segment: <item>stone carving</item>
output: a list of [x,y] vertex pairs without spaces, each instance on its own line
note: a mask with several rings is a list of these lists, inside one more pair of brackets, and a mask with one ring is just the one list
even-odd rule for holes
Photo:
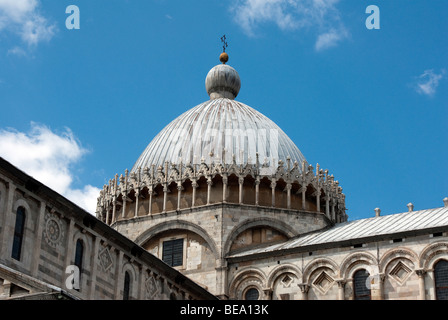
[[148,275],[145,281],[146,298],[150,300],[154,300],[155,299],[160,295],[161,289],[160,281],[156,280],[154,276],[150,275]]
[[47,244],[53,248],[56,248],[57,246],[62,244],[62,241],[64,237],[64,232],[62,224],[60,220],[55,214],[47,213],[46,213],[44,218],[45,220],[45,225],[43,233],[44,239],[46,240]]
[[103,271],[106,272],[113,266],[113,262],[109,249],[106,247],[100,251],[98,255],[99,261],[100,266],[101,266]]
[[345,209],[345,196],[337,180],[325,170],[320,169],[318,164],[315,169],[304,160],[301,167],[296,161],[292,167],[289,160],[285,166],[283,161],[279,161],[278,166],[270,166],[270,170],[263,170],[265,164],[259,164],[258,158],[255,164],[248,163],[244,164],[228,163],[212,163],[208,165],[203,161],[199,164],[171,164],[165,163],[165,166],[158,166],[156,170],[154,165],[149,168],[139,168],[139,172],[134,172],[129,175],[127,171],[119,178],[117,173],[108,185],[104,185],[97,202],[97,216],[104,221],[107,213],[113,212],[113,199],[120,201],[139,190],[147,189],[148,193],[159,185],[169,188],[169,185],[174,182],[181,187],[188,179],[194,188],[196,181],[203,177],[209,182],[219,174],[224,184],[229,175],[236,175],[240,184],[250,177],[251,181],[258,181],[267,178],[273,187],[279,180],[283,180],[286,186],[295,185],[295,195],[307,190],[312,190],[310,195],[303,193],[303,197],[312,197],[311,201],[316,202],[316,197],[321,197],[337,210],[336,215],[341,217],[342,221],[346,220]]

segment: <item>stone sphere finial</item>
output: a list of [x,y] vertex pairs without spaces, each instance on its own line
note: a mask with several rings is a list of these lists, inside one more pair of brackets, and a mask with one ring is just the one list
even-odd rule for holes
[[222,64],[216,66],[211,69],[207,75],[205,82],[206,89],[211,99],[224,98],[235,99],[239,92],[241,85],[240,77],[238,73],[235,69],[230,66],[225,64],[229,58],[227,53],[223,52],[220,56],[220,60]]
[[219,60],[224,64],[228,62],[229,58],[228,54],[225,52],[224,52],[220,54]]

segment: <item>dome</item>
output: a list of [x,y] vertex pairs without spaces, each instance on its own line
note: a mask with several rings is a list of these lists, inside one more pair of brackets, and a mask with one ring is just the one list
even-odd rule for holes
[[165,162],[177,164],[199,164],[203,161],[229,164],[233,162],[238,164],[255,163],[258,158],[261,165],[277,166],[279,160],[285,162],[288,158],[301,164],[305,159],[301,152],[288,136],[271,120],[256,110],[240,102],[226,98],[216,98],[203,103],[189,110],[168,124],[149,144],[135,164],[132,171],[152,166],[164,166]]
[[241,84],[239,75],[235,69],[225,64],[229,58],[221,56],[222,64],[215,66],[208,72],[205,83],[206,89],[210,96],[210,100],[200,104],[182,114],[165,127],[150,143],[133,166],[132,172],[152,166],[164,166],[166,162],[177,165],[199,164],[204,161],[208,163],[235,164],[259,163],[265,167],[276,167],[280,160],[285,162],[289,159],[293,162],[302,163],[305,159],[301,152],[288,136],[270,119],[254,109],[240,102],[234,100],[238,94]]

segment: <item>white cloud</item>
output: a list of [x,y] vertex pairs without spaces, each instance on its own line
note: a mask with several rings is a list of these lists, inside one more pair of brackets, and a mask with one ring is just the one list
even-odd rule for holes
[[19,35],[21,40],[29,46],[34,46],[43,41],[49,41],[54,35],[56,26],[48,21],[39,11],[40,2],[37,0],[0,0],[0,31],[6,30],[15,34]]
[[72,188],[72,183],[75,177],[72,171],[72,166],[80,160],[87,150],[82,147],[68,127],[62,134],[57,134],[53,132],[45,126],[34,123],[31,123],[31,130],[27,133],[20,132],[13,129],[0,130],[0,156],[54,190],[63,195],[81,207],[93,214],[96,208],[96,200],[100,190],[98,188],[88,185],[81,189]]
[[291,31],[315,29],[319,35],[316,44],[316,50],[322,50],[334,46],[349,35],[341,21],[339,12],[336,5],[340,0],[238,0],[231,9],[235,16],[235,21],[243,30],[248,36],[255,36],[257,28],[262,24],[273,23],[283,31]]
[[445,74],[445,70],[443,69],[442,69],[440,74],[435,73],[433,69],[429,69],[431,70],[426,70],[418,77],[417,82],[415,87],[417,92],[421,94],[429,96],[433,96],[434,95],[439,84],[439,81],[443,78]]
[[343,28],[338,30],[334,29],[329,30],[329,31],[319,35],[315,44],[315,47],[316,51],[321,51],[335,46],[342,40],[347,37],[347,31]]
[[24,49],[17,46],[13,48],[8,50],[8,55],[25,56],[27,56],[27,52]]

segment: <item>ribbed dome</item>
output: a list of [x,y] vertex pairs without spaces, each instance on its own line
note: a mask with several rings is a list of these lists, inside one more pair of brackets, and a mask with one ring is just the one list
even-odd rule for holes
[[297,161],[300,165],[305,159],[301,152],[286,134],[272,121],[261,113],[246,105],[234,100],[238,93],[241,85],[240,78],[236,70],[225,64],[228,60],[228,55],[224,52],[220,57],[222,64],[212,68],[207,75],[205,83],[210,100],[199,105],[182,114],[165,127],[152,141],[146,148],[132,168],[131,172],[135,172],[139,169],[149,168],[153,165],[157,167],[164,166],[166,162],[177,165],[200,164],[203,160],[208,164],[213,163],[229,164],[234,163],[239,164],[256,163],[258,157],[259,164],[273,168],[277,166],[280,159],[285,163],[288,158],[293,162]]
[[271,166],[277,166],[279,160],[286,161],[288,156],[293,161],[302,162],[305,158],[297,147],[285,133],[272,121],[261,113],[246,105],[231,99],[223,98],[216,98],[203,103],[189,110],[174,120],[161,131],[146,148],[135,164],[132,170],[134,173],[139,168],[164,166],[165,162],[177,164],[200,164],[203,159],[208,164],[212,162],[229,164],[234,161],[238,164],[255,163],[258,152],[260,165],[267,164]]

